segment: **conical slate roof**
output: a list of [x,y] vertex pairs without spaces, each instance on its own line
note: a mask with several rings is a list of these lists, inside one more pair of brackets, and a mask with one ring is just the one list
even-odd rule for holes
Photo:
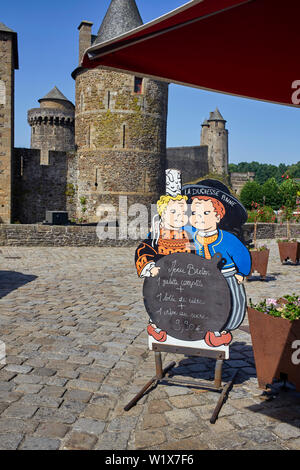
[[14,33],[14,31],[6,26],[4,23],[0,22],[0,31],[7,32],[9,32]]
[[38,100],[40,102],[46,100],[54,100],[69,101],[61,92],[56,86],[53,89],[42,98]]
[[210,121],[214,120],[218,121],[222,121],[226,122],[222,115],[221,114],[218,108],[216,106],[216,110],[214,112],[210,112],[209,122]]
[[214,111],[215,117],[216,119],[225,121],[218,108],[216,108],[215,113]]
[[202,126],[209,126],[209,123],[207,119],[205,119],[202,124]]
[[143,22],[136,4],[135,0],[112,0],[103,21],[100,27],[96,38],[93,44],[97,44],[111,39],[134,29],[143,24]]

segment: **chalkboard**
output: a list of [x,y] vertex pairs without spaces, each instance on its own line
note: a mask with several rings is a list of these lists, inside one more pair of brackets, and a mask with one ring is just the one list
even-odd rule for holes
[[227,283],[217,266],[221,259],[221,255],[217,253],[212,259],[205,259],[193,254],[175,253],[161,258],[155,265],[161,269],[156,277],[149,277],[145,279],[143,290],[144,304],[152,322],[169,335],[179,340],[192,341],[202,340],[207,331],[222,331],[222,327],[226,324],[230,313],[231,305],[230,291]]

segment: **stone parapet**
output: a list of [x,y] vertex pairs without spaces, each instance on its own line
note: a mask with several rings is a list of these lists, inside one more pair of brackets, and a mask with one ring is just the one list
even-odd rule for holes
[[65,111],[60,109],[52,108],[33,108],[28,111],[28,122],[30,126],[35,125],[40,123],[47,124],[47,123],[52,124],[60,124],[58,125],[68,124],[73,125],[75,118],[75,112],[71,110],[69,111]]
[[61,226],[33,224],[24,225],[22,224],[0,224],[0,246],[57,246],[97,246],[101,247],[108,246],[134,246],[139,242],[136,240],[99,240],[96,231],[96,226]]
[[[287,238],[287,229],[286,224],[274,223],[276,224],[268,223],[257,223],[257,239],[282,239]],[[246,223],[243,228],[244,234],[246,240],[250,238],[253,239],[254,231],[254,223]],[[290,227],[291,234],[291,238],[295,238],[295,239],[299,238],[300,228],[300,224],[291,224]]]
[[[105,240],[101,240],[97,237],[96,226],[77,226],[73,225],[63,226],[57,226],[37,224],[0,224],[0,246],[51,246],[55,247],[64,246],[79,246],[120,247],[120,246],[129,247],[138,246],[138,240],[127,239]],[[260,223],[257,228],[257,239],[274,239],[286,237],[286,226],[278,224],[268,224]],[[253,237],[254,224],[244,224],[244,233],[246,240]],[[293,238],[299,238],[300,228],[300,224],[291,224],[291,233]]]

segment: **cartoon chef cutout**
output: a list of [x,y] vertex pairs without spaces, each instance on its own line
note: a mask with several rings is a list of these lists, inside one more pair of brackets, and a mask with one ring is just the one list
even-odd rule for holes
[[247,219],[247,212],[238,200],[231,195],[227,187],[219,181],[207,179],[202,181],[195,185],[186,185],[183,189],[183,194],[188,195],[188,200],[191,205],[191,214],[189,218],[189,225],[186,229],[193,238],[197,255],[209,260],[217,253],[222,254],[222,263],[221,272],[226,280],[230,290],[231,298],[231,311],[226,324],[222,327],[222,331],[208,331],[204,339],[207,345],[214,347],[228,344],[233,340],[230,331],[237,329],[244,320],[246,309],[246,298],[243,280],[250,273],[251,265],[251,256],[243,241],[241,228]]
[[[169,168],[166,172],[166,194],[160,197],[157,203],[157,210],[158,214],[153,218],[151,230],[147,239],[142,242],[138,247],[135,254],[135,262],[138,275],[142,278],[158,275],[160,268],[156,266],[157,261],[163,256],[175,253],[188,253],[195,252],[195,248],[190,242],[189,233],[185,231],[183,227],[188,223],[187,206],[188,197],[181,194],[181,174],[179,170]],[[150,318],[147,330],[148,334],[153,337],[156,341],[163,342],[167,340],[167,332],[160,329],[154,324]]]

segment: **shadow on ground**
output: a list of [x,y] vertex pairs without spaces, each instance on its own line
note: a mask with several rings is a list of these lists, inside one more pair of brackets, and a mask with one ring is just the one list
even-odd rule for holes
[[[300,393],[296,391],[293,384],[276,381],[270,388],[267,394],[261,389],[260,402],[245,408],[252,412],[262,414],[279,423],[285,423],[291,426],[286,432],[293,433],[293,427],[300,429]],[[234,373],[238,368],[238,373],[235,378],[233,386],[240,385],[256,375],[252,346],[243,342],[234,342],[230,351],[230,360],[224,361],[222,379],[223,386],[230,381]],[[176,363],[176,366],[171,369],[171,377],[180,378],[187,381],[190,379],[200,381],[211,381],[212,385],[214,380],[215,360],[209,358],[185,356]],[[238,363],[239,359],[233,359],[238,354],[246,359],[240,359],[246,364]],[[186,387],[187,385],[175,383],[174,386],[181,387]],[[147,395],[153,388],[146,392]],[[197,387],[189,386],[195,389]],[[173,386],[170,382],[169,386]]]
[[[277,382],[272,385],[269,392],[265,396],[262,393],[262,402],[247,407],[248,410],[254,413],[258,413],[266,416],[272,420],[287,424],[298,429],[300,428],[300,393],[296,391],[292,384],[285,386],[281,383]],[[288,432],[293,433],[293,431],[288,430]]]
[[[248,380],[251,377],[256,377],[255,365],[254,360],[252,346],[243,342],[234,342],[230,350],[230,357],[228,360],[224,360],[222,371],[222,384],[229,382],[238,368],[238,373],[235,378],[234,384],[241,384]],[[191,356],[183,356],[182,358],[176,361],[176,365],[171,369],[167,376],[168,377],[179,378],[187,381],[190,379],[199,381],[199,386],[202,381],[211,381],[213,386],[215,372],[216,360],[211,358]],[[185,386],[187,385],[176,384],[176,386]],[[239,359],[236,358],[238,354]],[[162,366],[165,367],[166,363]]]
[[282,273],[274,273],[274,275],[272,274],[267,274],[264,278],[259,275],[253,275],[248,277],[250,278],[247,278],[247,282],[258,282],[256,281],[264,282],[268,282],[277,280],[277,277],[275,277],[281,274]]
[[28,283],[31,282],[38,277],[34,275],[27,275],[19,272],[11,271],[0,271],[0,299],[7,295],[11,292]]

